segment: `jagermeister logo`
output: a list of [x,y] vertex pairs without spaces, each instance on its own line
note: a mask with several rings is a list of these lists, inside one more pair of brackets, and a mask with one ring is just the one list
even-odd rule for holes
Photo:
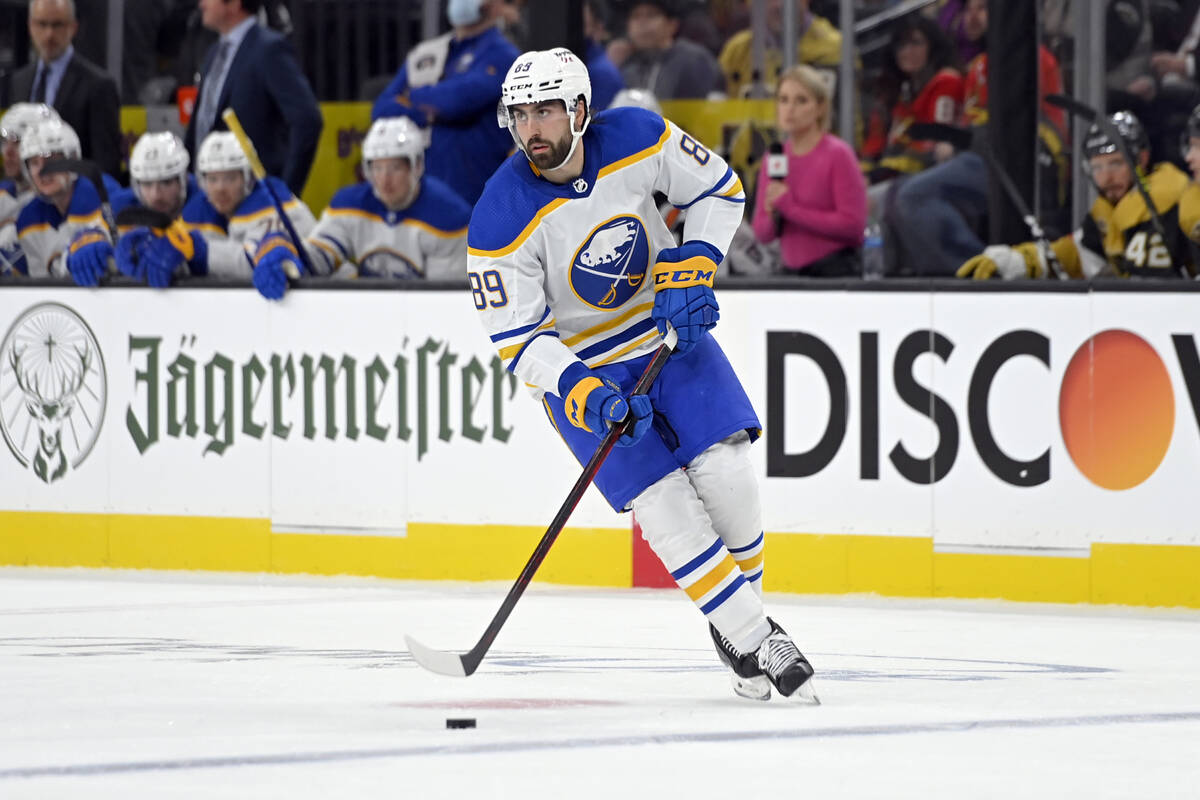
[[417,345],[404,338],[396,352],[363,356],[320,353],[255,353],[238,360],[218,351],[205,352],[199,337],[129,336],[129,358],[133,366],[132,399],[126,411],[126,427],[139,454],[166,439],[193,439],[203,444],[202,453],[222,455],[240,440],[297,437],[335,441],[415,441],[418,461],[435,442],[450,442],[455,435],[477,443],[489,438],[506,443],[512,432],[504,414],[517,389],[516,377],[504,370],[498,355],[485,362],[452,351],[448,342],[427,338]]
[[103,357],[95,335],[81,317],[64,304],[49,302],[30,307],[12,323],[0,344],[0,430],[9,449],[18,462],[47,484],[63,478],[86,459],[97,440],[104,418],[106,402],[106,375]]

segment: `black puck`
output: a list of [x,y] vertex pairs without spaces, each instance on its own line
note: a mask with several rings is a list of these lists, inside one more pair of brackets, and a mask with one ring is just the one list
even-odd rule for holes
[[446,718],[446,727],[449,729],[455,729],[476,728],[476,718]]

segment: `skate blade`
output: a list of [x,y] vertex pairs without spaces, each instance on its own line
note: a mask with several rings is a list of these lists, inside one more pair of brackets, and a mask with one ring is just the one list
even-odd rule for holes
[[821,701],[815,692],[814,683],[811,678],[806,681],[793,693],[792,697],[802,702],[812,705],[817,706],[821,705]]
[[771,697],[771,685],[766,676],[758,676],[754,678],[742,678],[735,673],[731,673],[731,683],[735,694],[745,699],[762,702],[769,701]]

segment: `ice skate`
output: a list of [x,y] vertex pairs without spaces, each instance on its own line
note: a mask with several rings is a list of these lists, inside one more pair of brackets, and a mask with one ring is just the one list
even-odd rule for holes
[[784,630],[772,619],[767,617],[772,630],[759,646],[753,657],[757,665],[781,695],[787,697],[795,696],[816,704],[820,702],[815,693],[811,679],[814,673],[812,666],[798,649]]
[[769,680],[759,667],[753,654],[739,653],[727,639],[710,623],[709,629],[720,659],[731,669],[731,684],[735,693],[744,698],[761,701],[769,701],[771,694],[771,685]]

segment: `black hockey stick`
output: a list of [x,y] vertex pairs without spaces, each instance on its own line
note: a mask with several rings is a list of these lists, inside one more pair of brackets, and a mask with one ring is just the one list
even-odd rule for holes
[[[614,445],[632,420],[626,420],[610,428],[593,454],[498,610],[476,645],[465,654],[433,649],[406,635],[406,643],[415,661],[429,671],[450,676],[464,677],[472,675],[476,670],[561,531]],[[632,395],[646,394],[669,358],[677,341],[677,333],[671,329],[665,341],[659,348],[634,387]]]
[[997,159],[986,141],[973,142],[971,131],[940,123],[916,123],[910,127],[909,138],[950,142],[960,149],[971,147],[982,156],[999,181],[1002,188],[1022,217],[1051,273],[1057,278],[1064,279],[1068,277],[1037,218],[1021,195],[1012,178]]
[[115,222],[119,229],[123,227],[145,227],[157,229],[167,229],[174,223],[174,218],[167,213],[140,206],[128,206],[116,214]]
[[[1097,124],[1109,138],[1113,140],[1132,172],[1134,185],[1139,193],[1148,211],[1152,225],[1159,236],[1163,247],[1174,264],[1174,256],[1167,247],[1168,239],[1165,226],[1143,182],[1140,168],[1124,138],[1107,115],[1100,114],[1093,108],[1073,98],[1060,94],[1050,94],[1045,97],[1046,102],[1063,109],[1072,115],[1090,123]],[[1175,265],[1185,279],[1192,279],[1183,265]]]

